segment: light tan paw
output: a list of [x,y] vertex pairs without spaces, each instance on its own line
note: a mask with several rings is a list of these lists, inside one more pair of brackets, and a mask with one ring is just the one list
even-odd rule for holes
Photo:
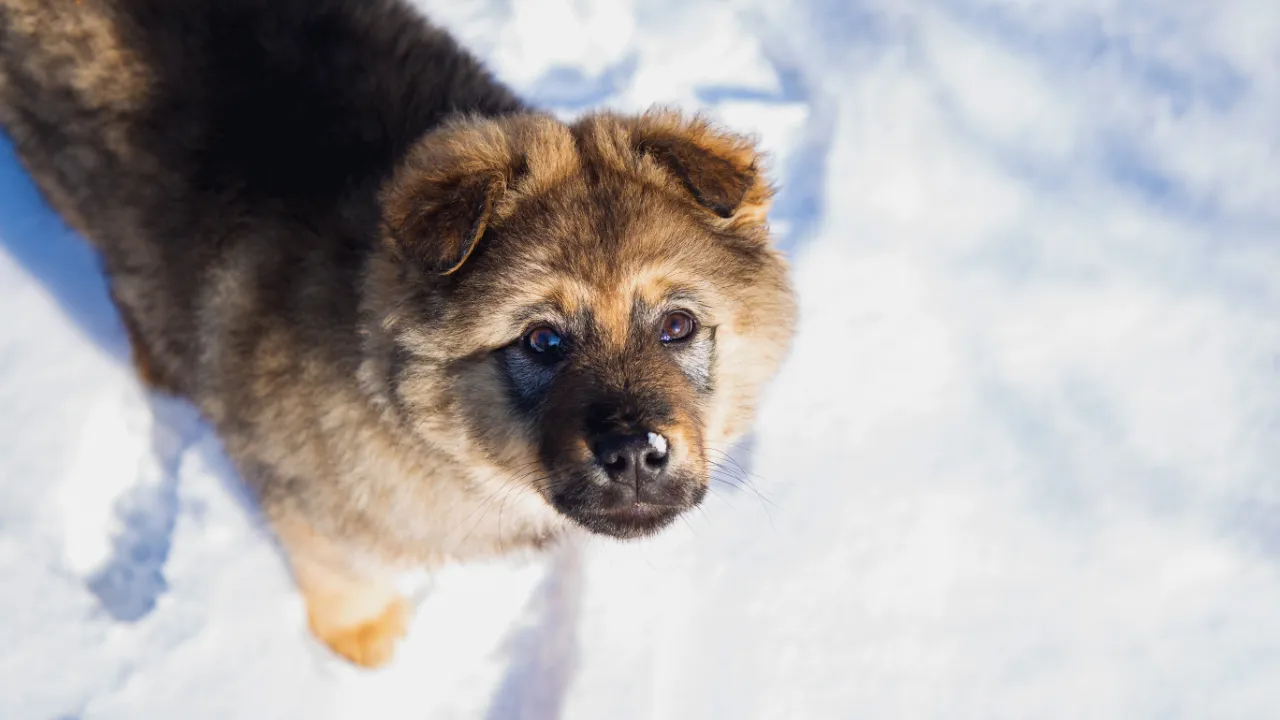
[[377,616],[356,625],[341,627],[326,627],[318,623],[314,613],[310,619],[310,626],[313,633],[336,653],[356,664],[368,668],[376,668],[386,664],[393,656],[398,642],[404,635],[407,628],[408,610],[404,599],[395,599]]

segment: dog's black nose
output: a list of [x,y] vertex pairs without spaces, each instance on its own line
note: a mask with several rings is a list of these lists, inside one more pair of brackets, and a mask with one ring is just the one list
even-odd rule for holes
[[654,482],[662,476],[668,464],[668,447],[664,437],[653,432],[641,435],[613,435],[603,438],[594,445],[595,457],[612,481],[632,486],[638,491],[643,485]]

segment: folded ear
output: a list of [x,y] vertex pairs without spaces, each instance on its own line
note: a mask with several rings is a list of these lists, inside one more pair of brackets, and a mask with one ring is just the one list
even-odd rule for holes
[[500,176],[435,177],[431,175],[403,173],[406,177],[396,177],[383,193],[383,214],[387,240],[401,257],[432,273],[448,276],[460,269],[480,242],[496,203],[502,194],[504,182]]
[[649,157],[680,183],[696,202],[719,217],[737,222],[763,223],[772,197],[772,191],[760,170],[758,154],[751,139],[718,130],[703,118],[684,119],[676,113],[667,111],[653,111],[639,117],[635,128],[636,150],[643,156]]
[[539,127],[537,120],[461,118],[428,133],[411,147],[383,189],[380,197],[384,239],[393,253],[427,272],[446,275],[457,272],[478,247],[488,227],[496,223],[501,202],[514,192],[516,181],[524,174],[522,154],[517,148],[529,144],[525,137]]

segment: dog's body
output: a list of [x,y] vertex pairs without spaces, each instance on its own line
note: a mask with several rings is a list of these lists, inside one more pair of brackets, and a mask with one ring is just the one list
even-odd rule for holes
[[0,0],[0,120],[51,205],[99,249],[144,380],[193,400],[215,427],[280,538],[308,603],[312,629],[335,650],[364,665],[385,661],[403,627],[404,608],[390,581],[398,570],[543,544],[569,526],[627,538],[656,530],[703,497],[711,452],[746,429],[760,386],[773,374],[789,340],[793,307],[783,265],[769,246],[764,216],[770,194],[748,143],[668,113],[627,118],[601,114],[567,125],[531,111],[450,39],[395,0]]

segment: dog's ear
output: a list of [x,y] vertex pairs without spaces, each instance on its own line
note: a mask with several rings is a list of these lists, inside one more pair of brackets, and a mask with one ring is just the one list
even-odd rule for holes
[[486,231],[496,223],[500,204],[512,191],[526,164],[517,147],[527,142],[522,139],[532,121],[519,122],[463,117],[431,132],[412,145],[380,195],[384,241],[395,255],[429,273],[448,275],[458,272],[480,244]]
[[499,226],[521,199],[552,187],[579,169],[579,160],[573,139],[566,126],[548,115],[528,113],[498,118],[462,117],[448,122],[419,139],[407,153],[380,195],[384,240],[394,255],[434,274],[449,275],[459,271],[483,240],[486,230]]
[[386,240],[400,257],[431,273],[449,275],[459,270],[474,251],[483,236],[496,203],[501,195],[504,183],[500,176],[492,175],[449,177],[435,177],[425,174],[403,173],[388,185],[383,195],[383,217],[386,229]]
[[721,218],[737,223],[763,223],[773,193],[761,171],[759,155],[750,139],[715,129],[705,118],[686,119],[671,111],[652,111],[637,118],[634,130],[635,147],[642,157],[650,158],[687,191],[697,203]]
[[638,146],[640,152],[652,158],[678,179],[697,202],[722,218],[731,218],[743,201],[754,180],[756,169],[753,165],[742,166],[724,156],[685,139],[668,137],[642,140]]

